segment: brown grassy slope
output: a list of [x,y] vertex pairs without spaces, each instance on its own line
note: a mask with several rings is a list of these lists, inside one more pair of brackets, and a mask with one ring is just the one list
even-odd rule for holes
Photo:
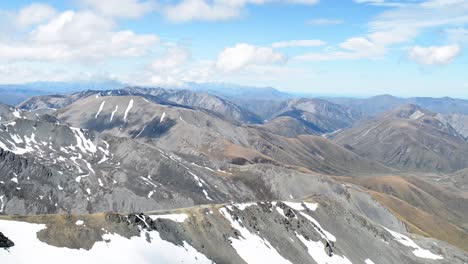
[[380,202],[406,223],[410,231],[415,233],[440,239],[457,246],[468,251],[468,233],[462,227],[467,226],[468,216],[468,203],[464,197],[460,194],[452,192],[416,177],[384,176],[379,177],[359,178],[338,177],[341,180],[360,185],[369,190],[372,197]]

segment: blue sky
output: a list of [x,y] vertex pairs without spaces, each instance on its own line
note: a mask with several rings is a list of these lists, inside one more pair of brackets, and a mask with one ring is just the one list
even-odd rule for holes
[[110,0],[22,1],[1,1],[0,6],[0,84],[42,81],[59,81],[116,80],[130,84],[167,87],[182,86],[187,82],[224,82],[255,86],[270,86],[286,91],[345,96],[365,96],[385,93],[401,96],[447,96],[468,98],[468,56],[465,51],[468,44],[468,0],[414,0],[408,1],[386,0],[201,0],[154,1],[150,0]]

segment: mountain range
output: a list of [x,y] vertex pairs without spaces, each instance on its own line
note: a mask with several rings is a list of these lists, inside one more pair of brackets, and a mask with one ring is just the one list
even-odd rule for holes
[[[191,84],[189,89],[170,89],[142,87],[90,87],[76,91],[34,95],[14,105],[0,104],[0,246],[9,250],[0,252],[0,259],[6,263],[37,261],[56,261],[65,255],[74,257],[70,262],[95,261],[122,263],[135,260],[148,263],[157,258],[165,263],[462,263],[468,262],[468,187],[467,101],[447,98],[401,98],[382,96],[365,99],[335,98],[301,98],[269,88],[235,87],[223,90],[224,85]],[[121,258],[114,254],[118,250],[128,250]]]

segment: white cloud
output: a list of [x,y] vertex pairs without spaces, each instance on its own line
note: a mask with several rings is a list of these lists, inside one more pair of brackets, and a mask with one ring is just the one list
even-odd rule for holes
[[239,17],[245,11],[245,7],[250,4],[258,5],[270,2],[279,2],[296,4],[313,5],[319,2],[319,0],[213,0],[215,1],[207,0],[181,0],[179,3],[166,5],[162,10],[163,14],[171,21],[176,22],[203,21],[216,21],[233,19]]
[[239,70],[244,68],[250,65],[259,65],[276,64],[281,63],[285,61],[285,57],[282,53],[274,51],[271,47],[260,47],[244,43],[240,43],[233,47],[229,47],[223,50],[219,55],[216,63],[216,67],[221,70],[225,72],[230,72]]
[[312,19],[307,21],[307,24],[311,25],[322,26],[331,25],[335,25],[342,24],[343,22],[342,20],[334,19],[319,18],[317,19]]
[[176,45],[172,45],[159,57],[153,60],[142,72],[138,72],[124,80],[125,83],[132,83],[137,85],[150,86],[177,87],[182,87],[187,82],[204,82],[213,81],[212,77],[217,76],[213,61],[192,61],[190,52],[185,48]]
[[406,4],[397,8],[391,9],[380,14],[369,24],[371,32],[370,37],[373,41],[383,45],[388,45],[402,43],[409,41],[418,36],[425,29],[443,26],[458,26],[468,23],[468,1],[464,0],[432,0],[419,3]]
[[159,43],[159,38],[154,35],[138,35],[131,31],[115,31],[116,24],[110,19],[102,17],[88,11],[82,12],[67,11],[58,14],[46,23],[38,25],[30,31],[28,35],[23,40],[14,42],[0,41],[0,60],[39,60],[48,61],[59,60],[76,61],[99,60],[108,59],[114,57],[125,57],[140,56],[149,52],[155,45]]
[[27,27],[39,23],[43,22],[51,18],[56,14],[56,10],[52,7],[48,5],[44,4],[39,4],[35,3],[37,4],[32,4],[25,7],[21,9],[18,13],[16,20],[17,25],[21,27]]
[[382,55],[384,53],[385,49],[381,46],[372,42],[365,38],[359,37],[354,37],[356,38],[351,38],[340,44],[340,47],[347,50],[355,52],[359,54],[363,54],[367,55],[364,57],[373,57]]
[[278,48],[297,47],[313,47],[322,46],[326,44],[324,41],[320,40],[289,40],[291,41],[286,41],[276,42],[271,45],[274,48]]
[[112,17],[133,18],[138,18],[157,9],[156,3],[152,1],[128,0],[81,0],[82,4],[104,15]]
[[369,39],[361,37],[356,37],[348,39],[340,44],[338,50],[333,49],[329,49],[321,52],[313,52],[300,55],[295,57],[294,60],[309,61],[320,61],[343,60],[352,60],[368,58],[381,58],[385,53],[385,48],[370,41]]
[[187,50],[177,47],[171,48],[162,56],[154,60],[151,65],[151,69],[155,71],[162,72],[173,71],[177,70],[186,65],[190,57],[190,53]]
[[450,63],[454,61],[456,57],[460,54],[461,50],[460,46],[456,45],[449,45],[445,46],[434,46],[426,47],[416,46],[409,49],[408,54],[408,58],[413,61],[419,64],[426,65],[445,65]]
[[448,6],[453,5],[463,4],[467,0],[430,0],[422,3],[422,6],[431,8],[435,7],[435,8]]
[[164,9],[164,13],[167,18],[172,21],[177,22],[186,22],[194,20],[205,21],[211,21],[226,20],[234,18],[239,16],[242,8],[246,2],[231,2],[218,1],[213,4],[211,4],[204,0],[183,0],[176,5],[168,6]]
[[[295,57],[295,59],[302,60],[318,61],[329,60],[343,60],[369,58],[382,58],[385,54],[390,46],[405,43],[411,41],[425,30],[432,28],[453,26],[457,27],[468,24],[468,0],[432,0],[421,2],[407,2],[403,4],[392,1],[368,0],[354,0],[358,3],[379,4],[395,5],[394,7],[383,12],[374,18],[369,24],[370,29],[368,35],[351,38],[338,45],[338,49],[334,48],[325,50],[319,53],[308,53]],[[453,42],[463,42],[464,30],[457,30],[447,31],[453,38],[457,37],[460,40],[453,40]],[[439,62],[433,58],[426,62],[434,60],[432,64],[443,64],[442,60]],[[423,61],[419,56],[418,61]],[[419,53],[421,49],[416,49]]]
[[102,32],[109,32],[115,25],[112,20],[106,19],[90,12],[83,12],[65,11],[52,19],[47,23],[39,26],[31,32],[31,40],[41,43],[60,43],[70,45],[78,45],[91,42],[102,37]]

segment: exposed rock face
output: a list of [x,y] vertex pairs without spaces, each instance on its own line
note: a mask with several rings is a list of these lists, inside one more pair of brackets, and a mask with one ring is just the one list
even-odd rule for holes
[[0,248],[9,248],[14,246],[14,244],[10,239],[5,236],[4,236],[2,232],[0,232]]

